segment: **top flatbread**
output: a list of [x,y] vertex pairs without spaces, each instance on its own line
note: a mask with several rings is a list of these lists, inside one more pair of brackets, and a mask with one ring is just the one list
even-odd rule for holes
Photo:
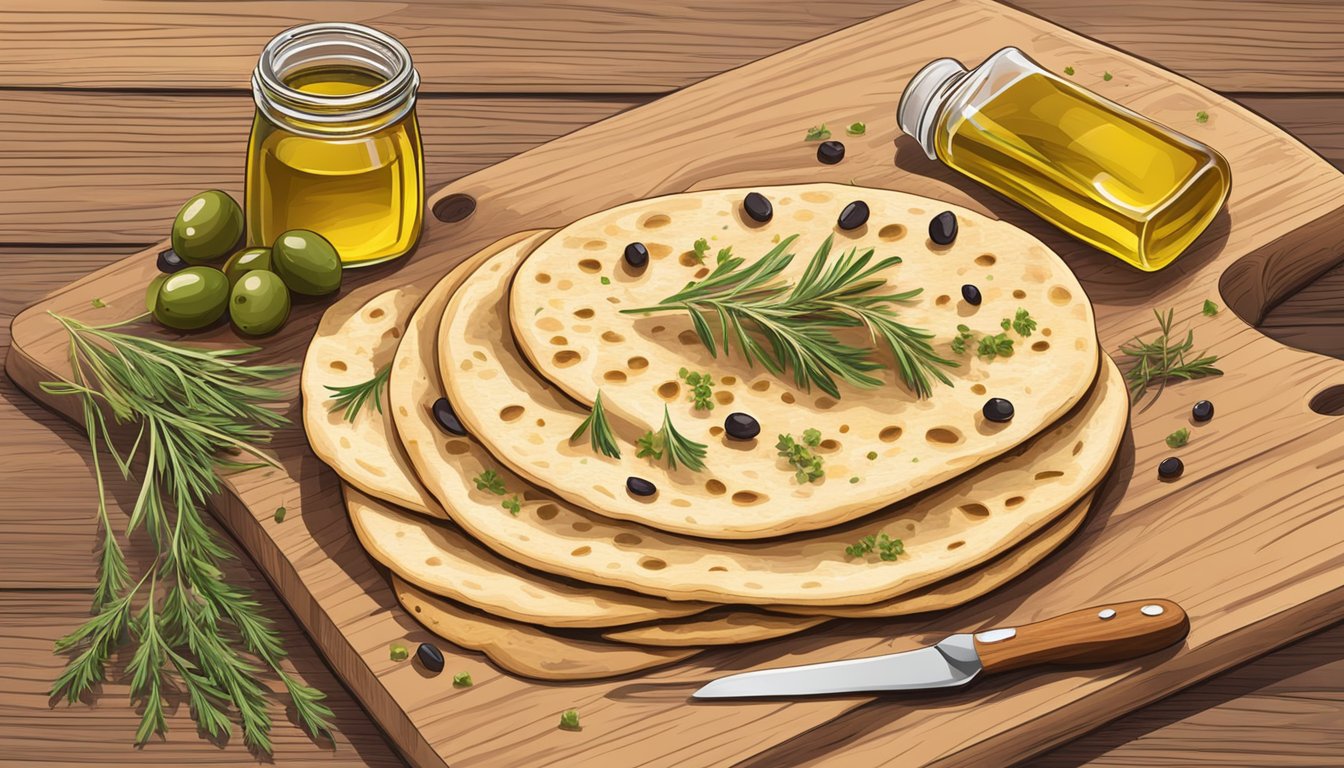
[[[751,538],[819,528],[850,520],[938,484],[992,459],[1046,429],[1078,402],[1096,376],[1098,351],[1090,303],[1072,273],[1056,255],[1021,229],[945,203],[896,192],[832,184],[756,188],[773,202],[773,220],[760,226],[741,214],[745,190],[716,190],[649,199],[590,216],[560,230],[526,256],[511,284],[508,315],[518,346],[542,378],[531,390],[553,383],[578,402],[591,405],[599,391],[612,422],[627,424],[622,450],[634,453],[633,439],[647,429],[658,430],[667,404],[675,427],[690,439],[708,445],[707,473],[668,472],[648,461],[636,474],[655,481],[661,493],[654,503],[633,499],[617,483],[580,482],[564,462],[527,468],[533,479],[580,505],[668,530],[714,538]],[[934,351],[962,364],[946,371],[954,386],[933,382],[933,397],[918,401],[890,369],[876,372],[886,385],[864,390],[840,382],[841,400],[794,386],[791,371],[780,377],[747,365],[737,351],[714,358],[696,337],[685,310],[643,315],[622,315],[620,310],[654,305],[712,269],[715,251],[727,247],[750,264],[792,234],[795,259],[781,277],[795,281],[828,234],[835,238],[831,262],[851,248],[875,248],[877,259],[898,255],[904,262],[881,273],[891,292],[924,289],[897,312],[900,322],[934,333]],[[1021,308],[1028,310],[1039,328],[1026,339],[1013,331],[1014,355],[990,360],[951,352],[957,324],[967,324],[977,337],[1002,332],[1000,322]],[[779,433],[800,437],[807,428],[820,429],[826,477],[818,482],[799,484],[774,447]],[[445,337],[449,343],[475,331],[479,337],[443,353],[442,368],[460,376],[481,339],[473,326],[486,312],[462,301]],[[714,376],[716,406],[712,412],[694,411],[678,372],[682,366]],[[730,411],[746,412],[761,422],[761,435],[751,445],[729,440],[720,425]],[[935,246],[924,236],[931,216],[947,208],[956,213],[961,231],[952,246]],[[848,232],[835,225],[842,208],[854,200],[864,200],[872,210],[868,224]],[[1009,424],[987,423],[981,409],[989,397],[1004,397],[1016,407]],[[652,257],[643,270],[630,269],[621,256],[627,242],[643,241]],[[708,238],[711,253],[702,267],[689,254],[696,238]],[[983,303],[974,307],[961,299],[962,284],[978,285]],[[474,301],[501,301],[504,291],[498,286]],[[695,512],[668,506],[688,502]]]

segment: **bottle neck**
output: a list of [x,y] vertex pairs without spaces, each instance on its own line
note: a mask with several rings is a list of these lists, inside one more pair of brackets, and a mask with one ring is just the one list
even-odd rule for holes
[[913,77],[903,92],[898,108],[898,123],[903,131],[914,138],[930,159],[938,159],[935,149],[936,129],[939,117],[952,93],[968,73],[968,69],[956,60],[945,58],[931,61]]
[[396,39],[366,26],[344,23],[315,23],[292,28],[276,36],[264,48],[252,77],[252,89],[258,112],[277,125],[299,134],[318,137],[350,137],[368,134],[399,121],[413,108],[419,79],[408,51]]

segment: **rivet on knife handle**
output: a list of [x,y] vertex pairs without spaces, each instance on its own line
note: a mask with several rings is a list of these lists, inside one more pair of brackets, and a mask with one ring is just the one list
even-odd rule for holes
[[985,673],[1002,672],[1039,664],[1061,664],[1080,665],[1104,663],[1134,658],[1154,652],[1182,640],[1189,631],[1189,618],[1180,606],[1168,600],[1153,599],[1102,605],[1073,612],[1021,627],[988,630],[974,634],[974,644]]

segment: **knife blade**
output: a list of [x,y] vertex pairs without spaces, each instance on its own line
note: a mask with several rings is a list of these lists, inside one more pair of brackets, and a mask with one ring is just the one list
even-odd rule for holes
[[748,672],[715,679],[692,694],[698,699],[774,697],[789,697],[946,688],[964,685],[981,676],[1042,664],[1093,665],[1135,658],[1167,647],[1187,637],[1190,619],[1182,608],[1170,600],[1152,599],[1098,606],[1069,613],[1027,625],[951,635],[934,645],[894,654]]

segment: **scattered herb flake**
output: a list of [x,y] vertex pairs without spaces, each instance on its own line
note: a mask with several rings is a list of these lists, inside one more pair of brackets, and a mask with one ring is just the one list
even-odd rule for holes
[[1217,315],[1219,309],[1218,305],[1211,301],[1206,299],[1203,303],[1202,310],[1203,315],[1211,317]]
[[973,341],[973,334],[968,326],[964,324],[957,324],[957,331],[958,335],[954,337],[950,345],[954,353],[961,355],[965,354],[967,343]]
[[697,264],[704,264],[705,258],[709,248],[709,242],[704,238],[699,238],[693,243],[692,257]]
[[690,399],[694,404],[694,409],[708,411],[713,409],[714,405],[712,398],[713,379],[708,372],[700,373],[690,371],[683,366],[677,374],[687,385],[690,389]]
[[657,461],[665,458],[670,469],[675,470],[681,465],[694,472],[703,471],[707,445],[690,440],[677,431],[671,422],[669,410],[665,404],[664,420],[661,429],[656,433],[648,431],[637,440],[637,457],[648,457]]
[[977,355],[987,359],[993,359],[997,357],[1007,357],[1013,355],[1013,342],[1005,332],[993,335],[982,337],[978,343]]
[[1189,436],[1189,428],[1181,428],[1172,433],[1165,438],[1166,443],[1171,449],[1179,448],[1187,444]]
[[537,307],[534,311],[534,316],[539,314],[543,311],[543,307]]
[[795,479],[801,485],[821,479],[824,475],[823,462],[822,458],[814,455],[812,451],[805,445],[797,442],[792,435],[780,434],[776,447],[780,456],[786,459],[795,470]]
[[521,512],[521,501],[519,495],[515,494],[501,503],[501,507],[509,511],[511,515],[516,516]]
[[409,657],[408,649],[403,644],[395,643],[390,646],[389,652],[390,660],[399,662],[407,660]]
[[371,404],[378,413],[383,413],[383,394],[390,376],[391,363],[378,370],[369,380],[352,385],[340,387],[324,385],[326,389],[332,392],[331,398],[332,402],[331,413],[344,407],[344,419],[352,424],[366,404]]
[[563,730],[567,730],[576,731],[581,730],[578,711],[575,709],[568,709],[561,714],[559,728]]
[[823,122],[820,126],[809,128],[805,137],[805,141],[820,141],[829,139],[831,136],[831,132]]
[[818,447],[821,442],[821,432],[814,428],[810,428],[803,431],[803,442],[810,447]]
[[867,455],[867,459],[871,461],[878,459],[878,453],[875,451],[870,451]]
[[470,687],[474,684],[470,673],[465,671],[456,673],[452,676],[452,683],[454,687]]
[[1108,71],[1103,73],[1103,81],[1109,82],[1113,79],[1113,75]]
[[286,514],[286,508],[283,506],[278,506],[274,513],[274,520],[276,523],[280,523],[284,521]]
[[586,432],[590,432],[590,444],[593,450],[611,458],[620,458],[620,451],[610,426],[607,420],[602,402],[602,394],[599,389],[590,413],[570,437],[571,441],[577,440]]
[[92,307],[96,309],[106,308],[107,304],[100,298],[94,298],[91,302]]
[[1023,308],[1018,308],[1012,321],[1011,325],[1013,330],[1023,337],[1030,337],[1037,327],[1037,322],[1032,318],[1027,310]]
[[851,558],[862,558],[876,551],[882,561],[895,561],[904,551],[902,539],[891,539],[887,533],[878,533],[880,534],[866,536],[859,540],[856,544],[846,547],[845,553]]
[[644,458],[648,457],[657,460],[661,460],[664,449],[664,444],[661,432],[657,433],[650,430],[636,440],[637,451],[636,458]]
[[1208,122],[1209,116],[1207,112],[1202,110],[1196,113],[1196,118],[1197,123],[1204,124]]
[[1158,389],[1152,401],[1156,401],[1170,380],[1184,381],[1211,376],[1222,375],[1222,371],[1214,367],[1219,356],[1200,353],[1188,358],[1194,346],[1193,331],[1188,331],[1183,340],[1177,342],[1172,336],[1174,310],[1169,310],[1165,315],[1154,309],[1160,332],[1151,342],[1136,338],[1127,345],[1121,346],[1120,352],[1134,361],[1124,373],[1130,392],[1132,402],[1136,403],[1143,398],[1153,384],[1158,383]]
[[495,495],[503,495],[505,492],[505,487],[503,479],[493,470],[484,470],[473,478],[477,490],[487,491]]
[[1066,76],[1072,76],[1076,73],[1074,67],[1070,66],[1066,66],[1063,71]]
[[611,285],[611,279],[607,276],[602,276],[600,279],[600,283],[605,286]]
[[854,122],[846,128],[846,134],[854,136],[860,136],[866,134],[866,125],[862,122]]
[[857,476],[852,476],[849,480],[850,485],[851,484],[856,484],[860,482],[860,478]]

